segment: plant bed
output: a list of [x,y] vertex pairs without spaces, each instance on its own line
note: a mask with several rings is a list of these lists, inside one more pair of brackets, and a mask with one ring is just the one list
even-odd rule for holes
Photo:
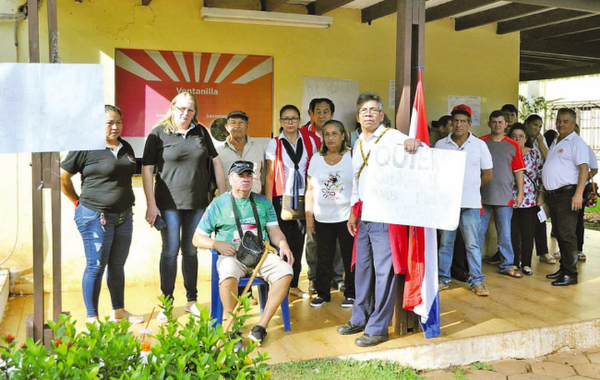
[[5,335],[0,342],[0,380],[43,379],[116,379],[120,380],[147,379],[205,379],[209,380],[232,379],[269,379],[271,375],[265,362],[269,356],[258,352],[255,359],[250,354],[256,349],[256,343],[250,341],[247,347],[234,351],[234,344],[241,339],[237,334],[247,319],[250,308],[248,297],[244,297],[230,333],[224,333],[221,325],[213,326],[207,309],[202,309],[199,317],[191,316],[185,325],[172,318],[172,302],[161,300],[169,321],[161,325],[156,335],[138,337],[129,331],[130,323],[123,319],[120,323],[104,322],[97,324],[87,323],[87,331],[77,332],[71,316],[61,315],[58,322],[47,322],[55,336],[48,349],[29,338],[22,344],[17,343],[12,335]]

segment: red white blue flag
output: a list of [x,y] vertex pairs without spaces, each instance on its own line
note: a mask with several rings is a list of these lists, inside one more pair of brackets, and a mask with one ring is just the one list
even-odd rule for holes
[[[437,244],[436,229],[411,226],[409,232],[408,267],[403,298],[403,307],[408,310],[412,310],[417,314],[426,338],[432,338],[440,334],[440,313],[438,279]],[[419,69],[418,80],[411,118],[409,136],[417,139],[429,146],[429,135],[423,90],[421,69]]]

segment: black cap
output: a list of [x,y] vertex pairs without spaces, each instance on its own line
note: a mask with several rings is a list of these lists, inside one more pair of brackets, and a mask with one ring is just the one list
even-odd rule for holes
[[244,111],[238,110],[234,111],[232,111],[228,113],[227,118],[228,121],[231,118],[241,118],[247,121],[249,119],[247,115]]
[[241,160],[237,160],[232,163],[232,164],[229,169],[229,174],[234,173],[240,175],[246,172],[250,172],[254,174],[254,163],[249,161]]

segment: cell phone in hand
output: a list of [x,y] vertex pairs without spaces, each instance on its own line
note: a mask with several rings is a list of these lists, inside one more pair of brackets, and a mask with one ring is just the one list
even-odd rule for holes
[[159,216],[161,215],[157,215],[154,222],[154,227],[159,231],[160,231],[166,227],[167,225],[165,221]]

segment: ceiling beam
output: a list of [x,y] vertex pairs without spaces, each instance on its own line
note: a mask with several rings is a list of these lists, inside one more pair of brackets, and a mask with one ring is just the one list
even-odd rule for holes
[[335,9],[343,6],[353,1],[354,0],[318,0],[308,4],[307,7],[309,14],[318,15],[322,15]]
[[523,68],[523,65],[527,65],[529,67],[533,66],[537,66],[539,71],[539,67],[544,67],[557,69],[562,68],[571,68],[580,66],[583,64],[580,62],[551,59],[544,60],[542,59],[535,59],[531,58],[527,59],[521,56],[520,63],[520,67]]
[[549,56],[531,55],[524,53],[520,55],[520,63],[527,63],[531,64],[535,63],[546,64],[566,68],[579,66],[583,63],[584,64],[593,64],[593,62],[585,61],[576,61],[564,58]]
[[557,37],[550,39],[550,41],[556,41],[564,43],[566,42],[571,43],[587,43],[594,42],[600,40],[600,29],[594,29],[583,32],[579,33],[575,33]]
[[600,28],[600,15],[597,15],[581,19],[563,22],[533,29],[521,32],[521,41],[533,39],[543,39],[580,32],[588,30]]
[[273,11],[285,4],[287,3],[287,0],[261,0],[262,10],[267,11]]
[[600,2],[596,0],[509,0],[515,3],[534,5],[559,8],[566,9],[590,12],[600,13]]
[[558,23],[587,17],[594,15],[591,13],[578,11],[558,9],[553,9],[545,12],[535,14],[510,20],[499,22],[497,26],[497,34],[505,34],[517,31],[521,31]]
[[361,12],[361,23],[369,23],[379,18],[381,18],[397,12],[398,4],[398,0],[385,0],[365,8]]
[[426,22],[436,21],[437,20],[442,19],[466,12],[491,4],[498,2],[500,0],[454,0],[437,6],[426,9]]
[[600,61],[600,45],[585,44],[562,43],[554,41],[544,40],[539,40],[535,41],[529,40],[527,41],[522,41],[520,48],[521,53],[534,52],[555,55],[564,57],[588,59],[596,61]]
[[539,71],[528,73],[520,73],[519,81],[528,81],[535,80],[552,79],[569,77],[587,75],[596,74],[600,74],[600,65],[589,65],[581,67],[553,70],[543,71]]
[[535,13],[545,10],[547,8],[541,6],[522,4],[508,4],[503,6],[476,13],[457,18],[455,21],[455,30],[458,31],[464,30],[496,22],[510,19],[524,15]]

